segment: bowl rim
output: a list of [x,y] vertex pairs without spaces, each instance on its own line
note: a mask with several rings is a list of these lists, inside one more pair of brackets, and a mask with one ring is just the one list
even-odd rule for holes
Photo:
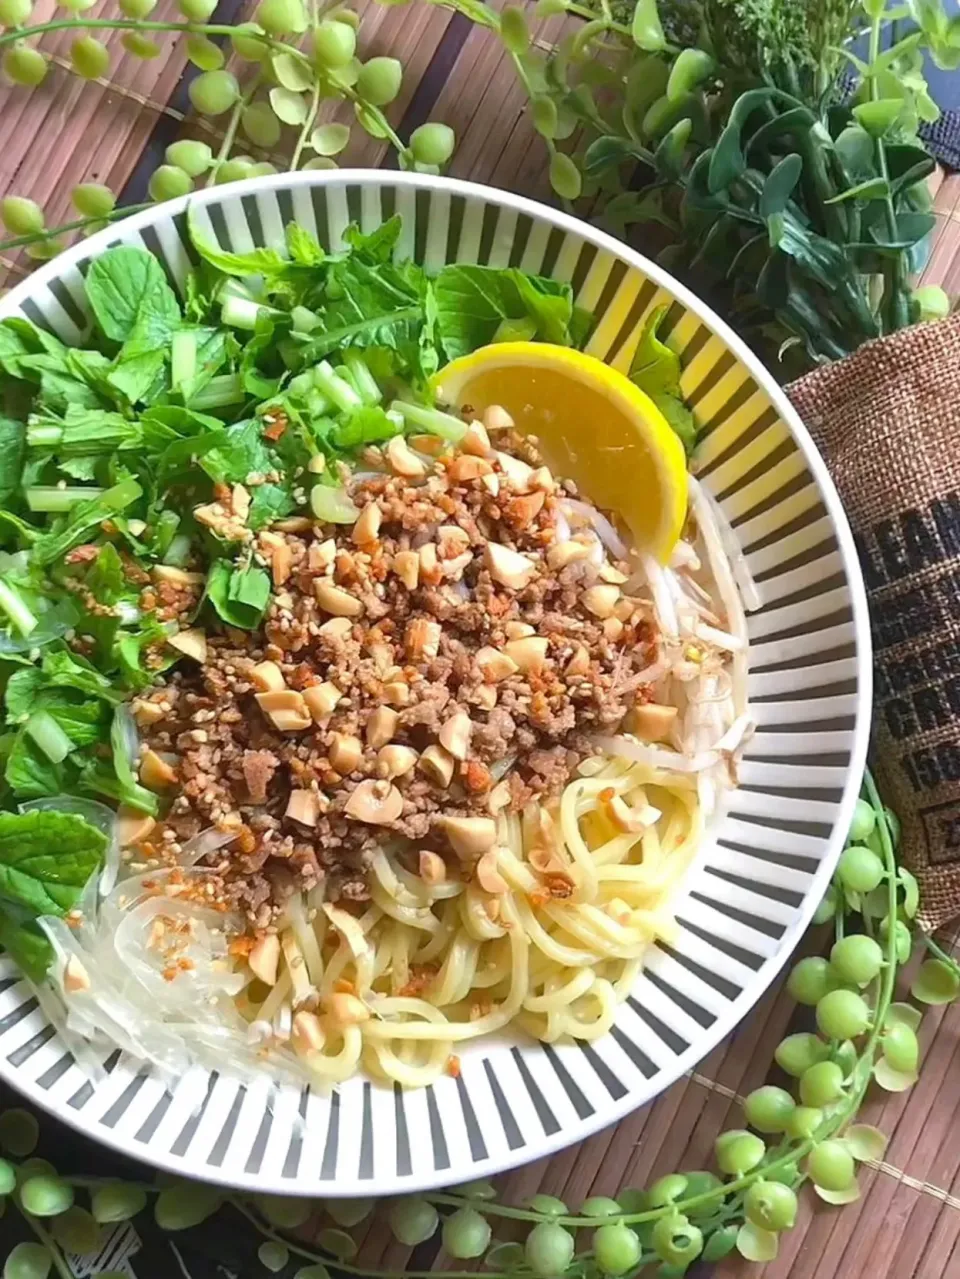
[[[641,1106],[653,1103],[735,1030],[770,988],[793,955],[831,879],[846,839],[867,758],[873,691],[872,648],[866,592],[852,533],[826,464],[799,415],[779,383],[744,342],[713,310],[666,270],[614,236],[566,212],[521,195],[461,179],[399,171],[343,168],[329,171],[285,172],[209,188],[150,207],[114,222],[88,238],[77,242],[35,271],[0,300],[0,321],[17,312],[35,291],[118,243],[118,234],[140,232],[160,221],[180,216],[192,205],[205,206],[268,192],[317,187],[374,186],[448,193],[506,208],[580,238],[639,271],[696,316],[725,345],[768,398],[800,450],[832,524],[847,579],[856,645],[858,701],[852,733],[849,768],[824,854],[796,916],[781,938],[777,954],[708,1029],[660,1074],[658,1091],[641,1102],[630,1092],[578,1123],[575,1135],[563,1128],[535,1144],[494,1156],[481,1175],[492,1176],[555,1153],[623,1119]],[[38,1107],[100,1143],[166,1171],[186,1176],[183,1157],[132,1145],[123,1135],[84,1120],[83,1115],[49,1096],[31,1080],[19,1079],[19,1069],[0,1057],[0,1076]],[[203,1167],[203,1181],[228,1187],[286,1195],[304,1195],[304,1186],[279,1176],[233,1177],[222,1168]],[[445,1170],[415,1174],[404,1180],[373,1177],[362,1184],[363,1191],[375,1195],[418,1192],[450,1185],[451,1173]],[[359,1188],[331,1183],[316,1186],[319,1197],[356,1197]]]

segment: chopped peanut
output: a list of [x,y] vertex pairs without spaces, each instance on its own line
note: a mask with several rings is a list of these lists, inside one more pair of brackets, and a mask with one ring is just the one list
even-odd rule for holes
[[421,755],[419,761],[419,767],[437,784],[444,788],[450,785],[454,772],[455,764],[454,758],[440,746],[435,744],[428,747]]
[[498,543],[488,542],[485,549],[486,564],[493,579],[502,585],[514,590],[521,590],[530,583],[536,573],[536,565],[524,555]]
[[483,853],[476,865],[475,873],[477,881],[483,890],[495,895],[502,895],[508,891],[508,885],[498,870],[496,848],[490,848],[487,852]]
[[508,677],[518,671],[519,667],[516,661],[506,653],[490,647],[483,647],[476,653],[476,663],[483,673],[485,679],[495,682]]
[[362,759],[363,749],[360,739],[353,735],[342,733],[335,733],[329,751],[329,756],[332,767],[343,776],[347,776],[358,768]]
[[489,431],[494,431],[512,429],[515,423],[511,415],[501,405],[490,405],[484,411],[482,417],[484,427]]
[[208,649],[206,635],[202,629],[196,628],[190,628],[178,632],[168,638],[167,643],[184,655],[192,658],[201,664],[207,661]]
[[272,987],[276,983],[281,950],[279,937],[274,933],[267,933],[258,939],[249,953],[247,960],[248,966],[257,978],[265,984]]
[[253,666],[250,672],[251,681],[258,690],[263,692],[282,691],[287,687],[281,668],[274,661],[263,661]]
[[353,528],[352,539],[358,546],[364,546],[376,540],[381,526],[382,514],[380,508],[374,501],[364,507]]
[[387,781],[379,781],[368,780],[360,783],[351,794],[344,809],[346,815],[370,824],[390,824],[398,819],[403,809],[403,799],[401,793]]
[[445,817],[440,820],[440,824],[455,852],[462,858],[479,856],[494,846],[496,839],[496,824],[491,818],[481,817]]
[[302,790],[293,790],[290,795],[285,811],[286,816],[306,826],[315,827],[320,815],[321,806],[318,794],[314,791]]
[[152,750],[148,749],[141,758],[139,774],[141,782],[148,788],[154,790],[163,790],[175,784],[177,779],[177,774],[171,765]]
[[434,852],[422,849],[419,854],[419,874],[426,884],[435,885],[446,881],[446,866],[442,858]]
[[461,452],[480,457],[486,457],[490,454],[491,448],[489,436],[483,423],[479,421],[473,421],[469,425],[465,434],[460,442]]
[[314,582],[314,591],[320,607],[330,614],[340,617],[357,617],[364,612],[362,603],[348,592],[336,586],[324,579],[319,579]]
[[290,576],[292,568],[292,549],[287,543],[282,543],[274,549],[270,558],[272,579],[275,587],[281,586],[287,582]]
[[457,711],[441,728],[439,734],[440,744],[457,760],[465,760],[473,726],[469,716],[463,712]]
[[620,597],[620,590],[616,585],[598,584],[587,589],[581,596],[581,600],[585,608],[596,617],[603,619],[613,616],[615,608]]
[[313,685],[305,689],[302,695],[302,699],[305,704],[310,715],[316,723],[324,723],[332,714],[343,695],[340,689],[330,681],[326,681],[319,684]]
[[385,779],[390,780],[405,775],[414,769],[419,755],[409,746],[391,743],[380,748],[377,755],[378,771]]
[[393,472],[397,475],[407,478],[422,478],[426,473],[426,467],[422,460],[412,451],[404,437],[399,434],[391,438],[387,444],[384,451],[387,462]]
[[504,654],[514,662],[520,670],[527,673],[541,671],[545,663],[549,642],[546,637],[529,636],[524,638],[508,641],[504,647]]
[[261,693],[256,695],[256,700],[261,709],[281,732],[301,731],[309,727],[312,721],[304,696],[292,690]]
[[77,993],[89,990],[91,986],[91,982],[88,972],[80,960],[76,955],[70,955],[66,962],[63,975],[63,983],[65,991],[69,993]]
[[414,661],[437,656],[442,629],[440,623],[428,621],[424,618],[418,618],[408,624],[405,634],[405,649],[408,657]]
[[644,741],[653,742],[663,741],[669,734],[677,718],[678,710],[676,706],[658,704],[650,702],[637,705],[628,713],[625,723],[626,730]]
[[407,589],[411,592],[417,588],[420,570],[420,558],[416,551],[401,551],[396,554],[393,561],[393,568]]
[[398,712],[388,706],[380,706],[372,713],[367,722],[365,732],[367,743],[370,748],[376,750],[390,742],[397,729],[399,718]]

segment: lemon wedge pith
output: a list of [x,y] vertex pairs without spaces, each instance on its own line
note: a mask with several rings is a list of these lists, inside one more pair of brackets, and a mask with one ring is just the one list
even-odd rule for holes
[[435,376],[432,384],[440,402],[462,409],[468,407],[478,418],[489,405],[503,405],[522,433],[537,436],[546,461],[557,476],[572,478],[592,504],[617,513],[634,536],[636,545],[665,563],[681,533],[687,506],[686,460],[682,444],[652,401],[621,373],[594,357],[571,348],[532,342],[490,344],[450,363]]

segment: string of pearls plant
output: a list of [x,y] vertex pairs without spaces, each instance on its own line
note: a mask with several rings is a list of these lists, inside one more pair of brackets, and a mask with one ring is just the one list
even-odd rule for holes
[[[868,773],[833,884],[816,914],[816,925],[833,922],[834,940],[828,956],[809,955],[794,966],[786,986],[798,1003],[810,1009],[810,1027],[790,1033],[775,1050],[775,1061],[789,1087],[765,1083],[743,1100],[743,1125],[722,1133],[715,1143],[715,1170],[687,1170],[660,1177],[646,1188],[623,1187],[614,1198],[593,1196],[576,1207],[543,1193],[521,1206],[502,1204],[487,1181],[387,1202],[378,1209],[398,1241],[413,1248],[438,1234],[447,1255],[464,1263],[449,1279],[502,1279],[511,1275],[578,1279],[655,1274],[661,1279],[679,1279],[698,1257],[715,1262],[735,1250],[752,1262],[774,1259],[780,1235],[795,1223],[799,1193],[806,1183],[828,1204],[845,1204],[858,1198],[857,1163],[882,1159],[887,1139],[878,1129],[855,1120],[871,1082],[890,1091],[906,1091],[918,1077],[920,1004],[948,1003],[960,994],[960,967],[934,943],[911,988],[914,1003],[894,1001],[898,972],[911,955],[918,894],[915,878],[897,863],[898,822],[883,806]],[[294,1259],[303,1262],[294,1279],[328,1279],[336,1275],[389,1279],[430,1279],[426,1272],[379,1272],[353,1263],[358,1245],[350,1232],[374,1211],[372,1200],[312,1200],[231,1194],[195,1183],[131,1184],[89,1176],[62,1176],[48,1161],[33,1156],[40,1132],[34,1115],[11,1109],[0,1116],[0,1192],[31,1228],[36,1241],[16,1245],[6,1259],[2,1279],[71,1279],[63,1253],[95,1253],[107,1226],[149,1210],[160,1227],[171,1232],[197,1226],[215,1213],[239,1213],[264,1237],[257,1256],[265,1272],[277,1272]],[[523,1242],[496,1238],[510,1223],[526,1231]],[[311,1243],[302,1241],[309,1222]]]
[[[276,172],[274,162],[243,154],[242,141],[273,155],[282,147],[285,126],[294,140],[287,169],[331,169],[350,140],[351,128],[344,123],[317,123],[324,101],[350,102],[358,124],[366,133],[395,147],[401,168],[437,174],[450,158],[455,144],[453,129],[430,121],[417,128],[404,143],[383,112],[401,92],[403,69],[398,59],[379,55],[362,62],[357,55],[358,14],[337,0],[260,0],[252,21],[233,25],[211,22],[218,0],[176,0],[183,21],[151,21],[157,0],[120,0],[118,17],[92,19],[83,16],[94,0],[59,0],[67,16],[31,25],[32,0],[0,0],[0,71],[10,83],[30,88],[40,85],[51,70],[50,58],[34,43],[43,33],[73,31],[69,65],[76,75],[87,80],[103,79],[110,70],[111,52],[103,40],[105,33],[120,30],[125,51],[146,61],[162,54],[161,38],[182,37],[187,60],[199,71],[187,88],[191,104],[201,116],[225,120],[222,142],[216,152],[204,141],[184,139],[173,143],[148,183],[150,200],[157,202],[185,195],[199,182],[208,186]],[[102,183],[81,183],[71,193],[78,217],[62,225],[47,228],[42,208],[31,199],[13,194],[0,201],[0,218],[10,237],[0,242],[0,253],[23,248],[35,259],[49,258],[64,248],[64,237],[76,232],[89,233],[146,205],[118,208],[115,193]],[[226,46],[249,68],[242,79],[226,66]]]

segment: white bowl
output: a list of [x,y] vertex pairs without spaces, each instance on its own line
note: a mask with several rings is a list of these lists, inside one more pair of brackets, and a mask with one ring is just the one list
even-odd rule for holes
[[[822,459],[776,381],[725,324],[667,273],[632,250],[574,218],[509,193],[448,179],[375,171],[274,175],[189,196],[224,247],[237,251],[283,242],[283,225],[296,219],[334,249],[350,221],[369,232],[394,211],[404,217],[399,252],[436,269],[451,261],[517,266],[573,282],[578,302],[598,315],[589,351],[626,370],[645,315],[657,304],[671,303],[669,339],[684,363],[683,389],[704,434],[696,457],[697,470],[735,528],[764,603],[750,618],[750,697],[758,726],[741,769],[741,785],[675,902],[680,931],[673,947],[655,947],[612,1032],[594,1044],[550,1047],[529,1042],[482,1041],[463,1053],[461,1075],[409,1093],[354,1078],[327,1097],[289,1086],[244,1087],[225,1069],[183,1080],[171,1093],[144,1064],[113,1054],[106,1079],[92,1084],[67,1051],[9,958],[0,958],[0,1075],[38,1105],[110,1146],[171,1171],[258,1191],[335,1195],[395,1193],[476,1178],[534,1159],[588,1136],[654,1098],[709,1052],[751,1009],[790,957],[830,879],[851,817],[866,754],[871,692],[870,648],[865,597],[851,534]],[[178,286],[190,266],[183,199],[142,212],[72,247],[0,300],[0,318],[21,314],[70,341],[80,341],[86,321],[82,277],[88,262],[116,242],[146,247],[158,255]]]

